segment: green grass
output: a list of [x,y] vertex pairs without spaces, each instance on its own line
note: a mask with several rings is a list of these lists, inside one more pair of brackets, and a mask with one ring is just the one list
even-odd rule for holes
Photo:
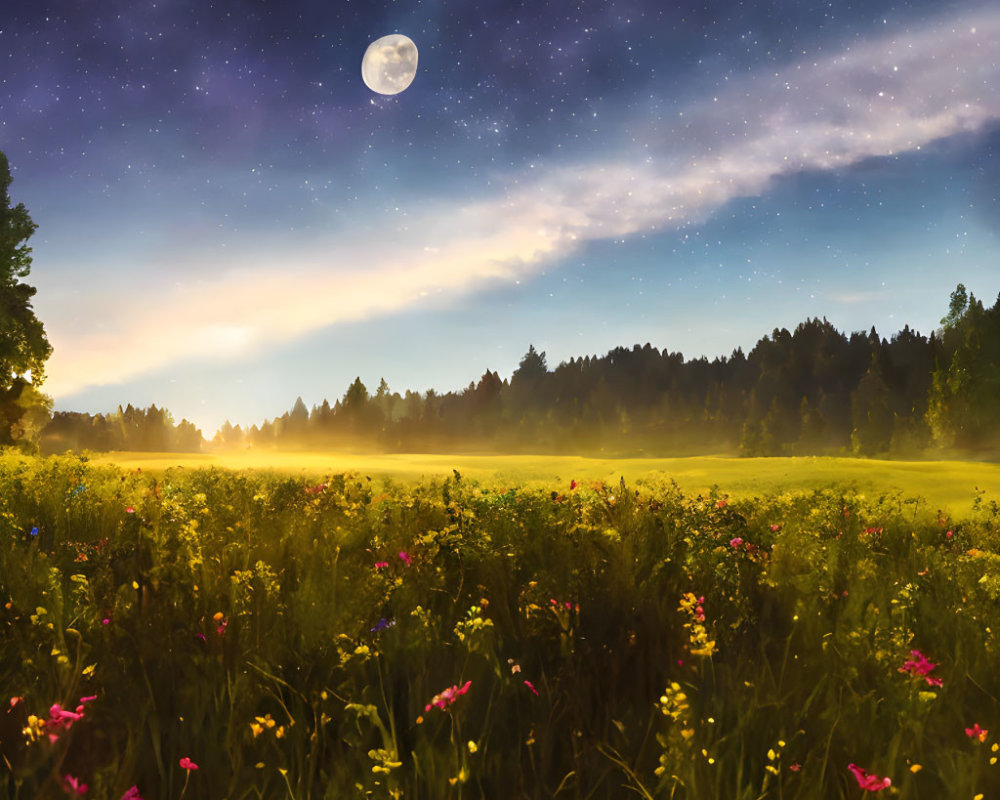
[[[324,476],[219,469],[126,470],[67,457],[40,459],[0,456],[0,743],[0,799],[63,798],[64,775],[89,783],[88,797],[117,800],[134,784],[145,800],[402,798],[441,800],[644,797],[683,800],[858,800],[864,795],[848,765],[892,778],[891,795],[920,800],[1000,796],[1000,633],[1000,506],[983,501],[968,513],[939,516],[934,508],[841,485],[739,498],[686,493],[660,475],[603,483],[582,472],[532,487],[463,474],[405,483],[332,471]],[[57,704],[70,710],[93,695],[71,727],[38,727]],[[912,650],[931,659],[920,676]],[[985,730],[982,742],[965,734],[975,724]],[[199,764],[198,772],[184,772],[182,758]]]
[[627,482],[658,477],[673,479],[687,493],[706,492],[713,484],[736,499],[790,491],[806,491],[835,484],[848,484],[869,495],[902,492],[908,497],[923,497],[932,510],[941,509],[960,516],[970,512],[978,486],[990,497],[1000,497],[1000,464],[970,461],[899,461],[825,457],[768,458],[738,458],[719,456],[647,459],[643,458],[604,459],[569,456],[453,455],[423,454],[280,453],[263,451],[232,454],[111,453],[93,457],[94,464],[115,464],[123,468],[160,472],[175,465],[190,468],[217,466],[232,469],[263,469],[294,475],[316,476],[345,471],[409,483],[450,476],[455,469],[466,477],[515,486],[560,486],[573,479],[580,483],[600,480],[616,482],[623,476]]

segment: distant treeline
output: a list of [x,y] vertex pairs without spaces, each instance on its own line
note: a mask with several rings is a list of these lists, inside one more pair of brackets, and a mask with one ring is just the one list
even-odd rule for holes
[[176,426],[170,413],[153,405],[146,409],[137,409],[129,404],[124,410],[119,406],[115,413],[94,415],[76,412],[55,412],[47,425],[42,429],[39,444],[42,453],[58,453],[73,450],[111,451],[198,452],[203,446],[202,432],[192,423],[183,418]]
[[461,392],[394,393],[383,380],[373,395],[358,378],[340,400],[308,409],[300,397],[285,415],[246,430],[226,423],[213,442],[223,447],[367,447],[388,451],[483,450],[509,452],[622,453],[676,453],[736,450],[747,456],[838,453],[914,455],[929,449],[1000,450],[1000,296],[989,310],[960,284],[952,295],[941,329],[926,338],[907,326],[888,341],[872,331],[845,336],[824,319],[809,319],[794,330],[776,329],[746,354],[739,348],[728,358],[686,360],[680,353],[660,351],[650,345],[615,349],[603,357],[574,358],[549,371],[544,355],[531,346],[508,382],[489,370]]
[[[739,348],[727,358],[685,360],[683,355],[647,345],[615,349],[603,357],[572,359],[549,370],[544,353],[531,346],[508,381],[489,370],[461,392],[391,392],[384,379],[372,394],[358,377],[339,401],[307,408],[300,397],[284,415],[246,429],[225,423],[210,444],[222,448],[362,448],[386,451],[463,451],[634,454],[673,454],[736,451],[747,456],[839,453],[917,455],[929,449],[1000,452],[1000,299],[988,310],[959,283],[939,330],[926,337],[906,327],[887,341],[875,332],[842,334],[825,319],[808,319],[791,332],[781,328],[762,338],[747,355]],[[58,432],[61,441],[92,449],[186,449],[198,437],[189,422],[172,429],[161,420],[170,416],[154,408],[146,412],[127,409],[107,418],[58,413],[42,436]]]

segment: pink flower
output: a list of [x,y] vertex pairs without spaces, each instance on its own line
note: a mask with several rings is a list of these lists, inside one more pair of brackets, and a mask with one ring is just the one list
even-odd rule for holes
[[102,624],[106,626],[110,624],[110,618],[106,618],[102,619]]
[[425,712],[429,712],[432,706],[437,707],[442,710],[454,703],[458,697],[466,693],[469,689],[471,685],[471,680],[460,687],[457,684],[447,688],[433,697],[430,703],[425,706]]
[[861,768],[852,763],[847,766],[854,775],[859,785],[863,790],[870,791],[879,791],[892,785],[889,777],[879,778],[873,774],[870,774]]
[[734,537],[729,541],[730,546],[735,549],[739,547],[745,541],[740,537]]
[[524,680],[524,684],[537,696],[540,695],[538,691],[532,683],[528,680]]
[[85,794],[87,789],[87,784],[83,783],[71,775],[68,774],[63,776],[63,780],[67,788],[73,792],[81,796]]
[[796,762],[790,765],[789,766],[789,770],[793,771],[794,772],[798,772],[801,768],[801,764]]
[[179,766],[183,769],[191,771],[192,770],[198,770],[199,768],[197,764],[193,762],[190,758],[186,757],[182,757],[179,761]]
[[133,514],[134,512],[134,507],[130,505],[126,507],[125,511],[129,514]]
[[950,539],[951,538],[953,537],[953,532],[952,530],[948,530],[946,533],[946,538]]
[[412,564],[411,557],[404,551],[400,551],[397,556],[408,566]]
[[780,529],[780,524],[771,524],[770,527],[770,531],[773,532],[778,532]]
[[137,786],[134,785],[130,788],[129,788],[121,798],[121,800],[143,800],[139,793]]
[[929,673],[938,665],[931,662],[918,650],[909,651],[913,659],[905,661],[902,667],[898,668],[899,672],[908,673],[913,676],[922,676],[928,685],[937,686],[942,686],[943,684],[940,678],[934,677],[930,677]]
[[976,738],[981,742],[985,742],[988,734],[988,730],[982,729],[977,722],[970,728],[965,728],[965,734],[971,738]]
[[378,570],[383,569],[389,567],[388,562],[384,561],[379,561],[374,564],[375,569]]

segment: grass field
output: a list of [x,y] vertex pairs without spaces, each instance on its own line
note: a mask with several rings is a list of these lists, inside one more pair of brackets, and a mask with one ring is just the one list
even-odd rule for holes
[[742,458],[715,456],[676,458],[589,458],[572,456],[516,455],[363,454],[327,452],[263,452],[233,454],[112,453],[93,458],[93,463],[157,472],[173,467],[193,468],[215,466],[238,470],[259,469],[295,475],[316,476],[347,472],[411,483],[452,475],[452,469],[471,479],[536,488],[564,483],[600,480],[617,483],[622,476],[629,484],[642,479],[674,479],[686,493],[706,492],[713,484],[736,499],[798,490],[810,490],[839,483],[851,485],[858,491],[874,494],[902,492],[907,497],[924,497],[931,511],[941,509],[962,517],[971,510],[977,487],[985,491],[987,498],[1000,498],[1000,464],[966,461],[894,461],[828,457]]
[[[857,800],[875,790],[913,800],[1000,798],[1000,630],[993,631],[1000,594],[1000,510],[994,501],[955,515],[906,502],[914,487],[936,499],[967,496],[996,477],[994,465],[871,462],[818,459],[627,461],[519,458],[286,456],[243,471],[187,468],[234,462],[205,457],[168,471],[172,458],[111,458],[119,465],[62,457],[39,459],[0,453],[0,702],[0,799],[199,800],[481,799]],[[691,484],[753,489],[754,498],[686,494],[652,466]],[[850,490],[843,481],[908,488],[902,495]]]

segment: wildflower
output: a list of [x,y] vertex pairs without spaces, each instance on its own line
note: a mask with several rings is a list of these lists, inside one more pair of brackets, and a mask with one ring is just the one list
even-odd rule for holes
[[179,761],[179,766],[183,769],[190,771],[199,769],[198,765],[192,761],[189,757],[182,757]]
[[519,673],[522,670],[519,664],[515,663],[513,658],[508,658],[507,662],[511,670],[511,674]]
[[254,722],[249,723],[254,737],[255,738],[265,730],[269,730],[274,728],[276,724],[270,714],[266,714],[264,717],[256,716]]
[[891,786],[891,780],[887,777],[879,778],[873,774],[868,773],[861,768],[852,763],[847,766],[854,775],[859,785],[863,790],[870,791],[879,791],[884,788]]
[[410,566],[412,562],[411,557],[404,551],[400,551],[397,556],[408,566]]
[[908,673],[914,676],[922,676],[928,685],[937,686],[942,686],[943,684],[940,678],[928,676],[930,672],[938,665],[931,662],[918,650],[911,650],[910,652],[913,659],[905,661],[902,667],[898,668],[898,672]]
[[133,785],[133,786],[129,788],[121,798],[121,800],[143,800],[138,791],[137,785]]
[[102,624],[106,626],[110,624],[110,618],[106,618],[102,619]]
[[575,479],[570,481],[570,487],[571,491],[576,489],[577,485],[578,485]]
[[988,735],[988,730],[980,728],[979,724],[975,723],[971,728],[965,728],[966,735],[971,738],[976,738],[981,742],[985,742]]
[[33,538],[38,536],[39,530],[37,526],[31,528],[30,535]]
[[922,769],[922,765],[918,763],[915,763],[910,766],[910,771],[914,774],[918,772]]
[[801,768],[801,764],[797,762],[789,765],[789,770],[794,772],[798,772]]
[[726,500],[719,500],[716,504],[715,508],[720,509],[725,508],[728,504]]
[[536,696],[540,695],[538,691],[532,683],[528,680],[524,680],[524,685],[531,690]]
[[134,512],[134,507],[130,505],[126,507],[125,512],[129,514],[133,514]]
[[81,796],[85,794],[87,789],[87,784],[83,783],[73,776],[68,774],[63,776],[63,781],[68,789]]
[[478,751],[478,747],[475,741],[471,740],[467,742],[467,747],[470,754],[474,754]]
[[946,538],[951,539],[953,536],[953,532],[952,530],[948,530],[946,533]]
[[203,642],[207,641],[206,640],[206,636],[202,633],[198,632],[199,633],[195,633],[195,637],[200,639]]
[[471,680],[460,687],[457,684],[447,688],[433,697],[430,703],[425,706],[425,712],[429,712],[432,706],[437,707],[442,710],[451,705],[456,701],[458,697],[468,692],[471,685]]
[[742,545],[744,540],[740,537],[735,537],[730,540],[729,545],[734,549],[735,549]]
[[379,621],[374,627],[370,629],[370,632],[379,632],[395,625],[395,620],[391,619],[387,620],[387,619],[383,617]]
[[374,564],[375,569],[378,570],[383,569],[389,567],[388,562],[384,561],[379,561]]
[[769,526],[771,532],[778,532],[781,528],[780,524],[772,524]]

